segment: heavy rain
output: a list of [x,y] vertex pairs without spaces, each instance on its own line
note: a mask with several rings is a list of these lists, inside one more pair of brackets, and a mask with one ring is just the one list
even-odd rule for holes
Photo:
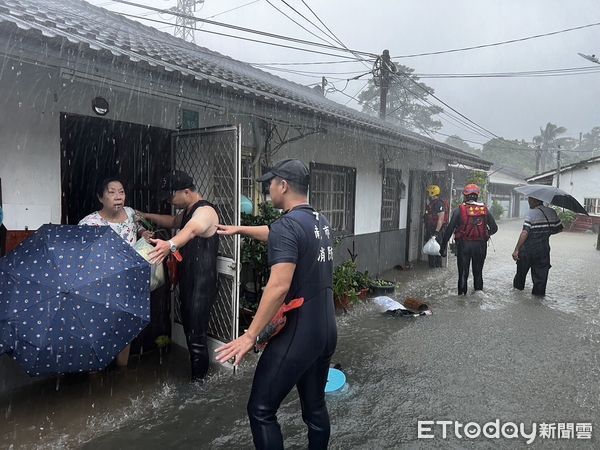
[[593,0],[488,3],[471,0],[417,2],[276,0],[0,0],[0,418],[0,449],[219,448],[597,448],[600,413],[600,288],[597,282],[600,253],[600,122],[597,115],[599,6]]

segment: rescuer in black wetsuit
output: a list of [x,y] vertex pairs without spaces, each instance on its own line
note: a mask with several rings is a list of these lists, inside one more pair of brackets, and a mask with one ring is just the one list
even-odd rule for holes
[[161,189],[166,192],[165,196],[175,208],[184,210],[176,216],[139,213],[145,218],[163,227],[180,230],[171,240],[149,239],[155,245],[155,249],[151,254],[151,263],[160,263],[171,252],[180,251],[183,258],[179,266],[179,296],[181,308],[181,316],[191,363],[191,380],[194,382],[202,380],[206,375],[209,365],[209,359],[207,343],[207,333],[210,309],[217,296],[217,261],[219,237],[216,232],[219,219],[214,205],[203,199],[194,186],[194,181],[186,172],[174,171],[162,181]]
[[307,193],[310,176],[307,167],[299,160],[283,160],[258,180],[270,182],[270,193],[273,205],[287,212],[269,227],[236,227],[219,225],[220,233],[229,235],[239,233],[268,242],[268,254],[271,273],[254,319],[244,335],[217,350],[219,361],[225,361],[233,357],[236,365],[254,345],[258,336],[283,304],[297,298],[305,298],[302,306],[287,313],[287,323],[281,332],[270,340],[257,365],[248,406],[249,419],[256,449],[283,449],[283,438],[276,416],[280,404],[295,385],[299,394],[303,419],[308,427],[308,449],[326,449],[329,441],[330,427],[324,392],[331,358],[335,349],[337,337],[332,287],[333,259],[332,231],[326,218],[307,204]]
[[493,217],[489,212],[485,204],[477,202],[481,190],[476,184],[467,184],[463,190],[464,202],[453,211],[450,221],[445,231],[441,245],[440,253],[441,257],[446,257],[446,246],[453,233],[457,244],[458,288],[458,295],[466,295],[470,266],[472,266],[475,291],[483,290],[483,268],[487,253],[487,242],[490,236],[497,232],[498,227]]

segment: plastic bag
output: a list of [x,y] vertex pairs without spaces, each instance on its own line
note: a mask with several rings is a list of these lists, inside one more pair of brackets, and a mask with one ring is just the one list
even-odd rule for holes
[[[152,291],[163,285],[165,282],[165,274],[163,264],[151,264],[150,289]],[[149,261],[148,253],[154,249],[154,246],[153,246],[143,238],[140,238],[133,247],[146,261]]]
[[424,246],[422,250],[424,254],[432,256],[440,256],[440,244],[439,244],[434,236],[432,236]]

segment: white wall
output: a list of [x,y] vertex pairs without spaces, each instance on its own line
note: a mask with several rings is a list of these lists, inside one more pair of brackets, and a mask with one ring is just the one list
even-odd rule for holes
[[[600,163],[595,163],[585,167],[574,169],[560,175],[560,188],[573,196],[584,206],[584,198],[600,198]],[[556,174],[553,178],[553,185],[556,186]]]

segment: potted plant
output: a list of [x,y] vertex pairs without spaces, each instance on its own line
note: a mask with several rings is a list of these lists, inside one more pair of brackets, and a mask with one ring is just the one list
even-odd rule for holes
[[368,271],[362,272],[356,271],[355,279],[357,284],[358,292],[358,296],[361,301],[366,301],[370,290],[370,286],[371,280],[368,274]]
[[336,267],[333,276],[333,287],[334,301],[337,308],[346,311],[352,307],[355,303],[359,301],[359,285],[357,281],[357,272],[356,263],[350,260],[348,260]]
[[371,292],[373,296],[389,295],[394,293],[396,286],[394,282],[386,280],[380,279],[371,280],[370,287]]

